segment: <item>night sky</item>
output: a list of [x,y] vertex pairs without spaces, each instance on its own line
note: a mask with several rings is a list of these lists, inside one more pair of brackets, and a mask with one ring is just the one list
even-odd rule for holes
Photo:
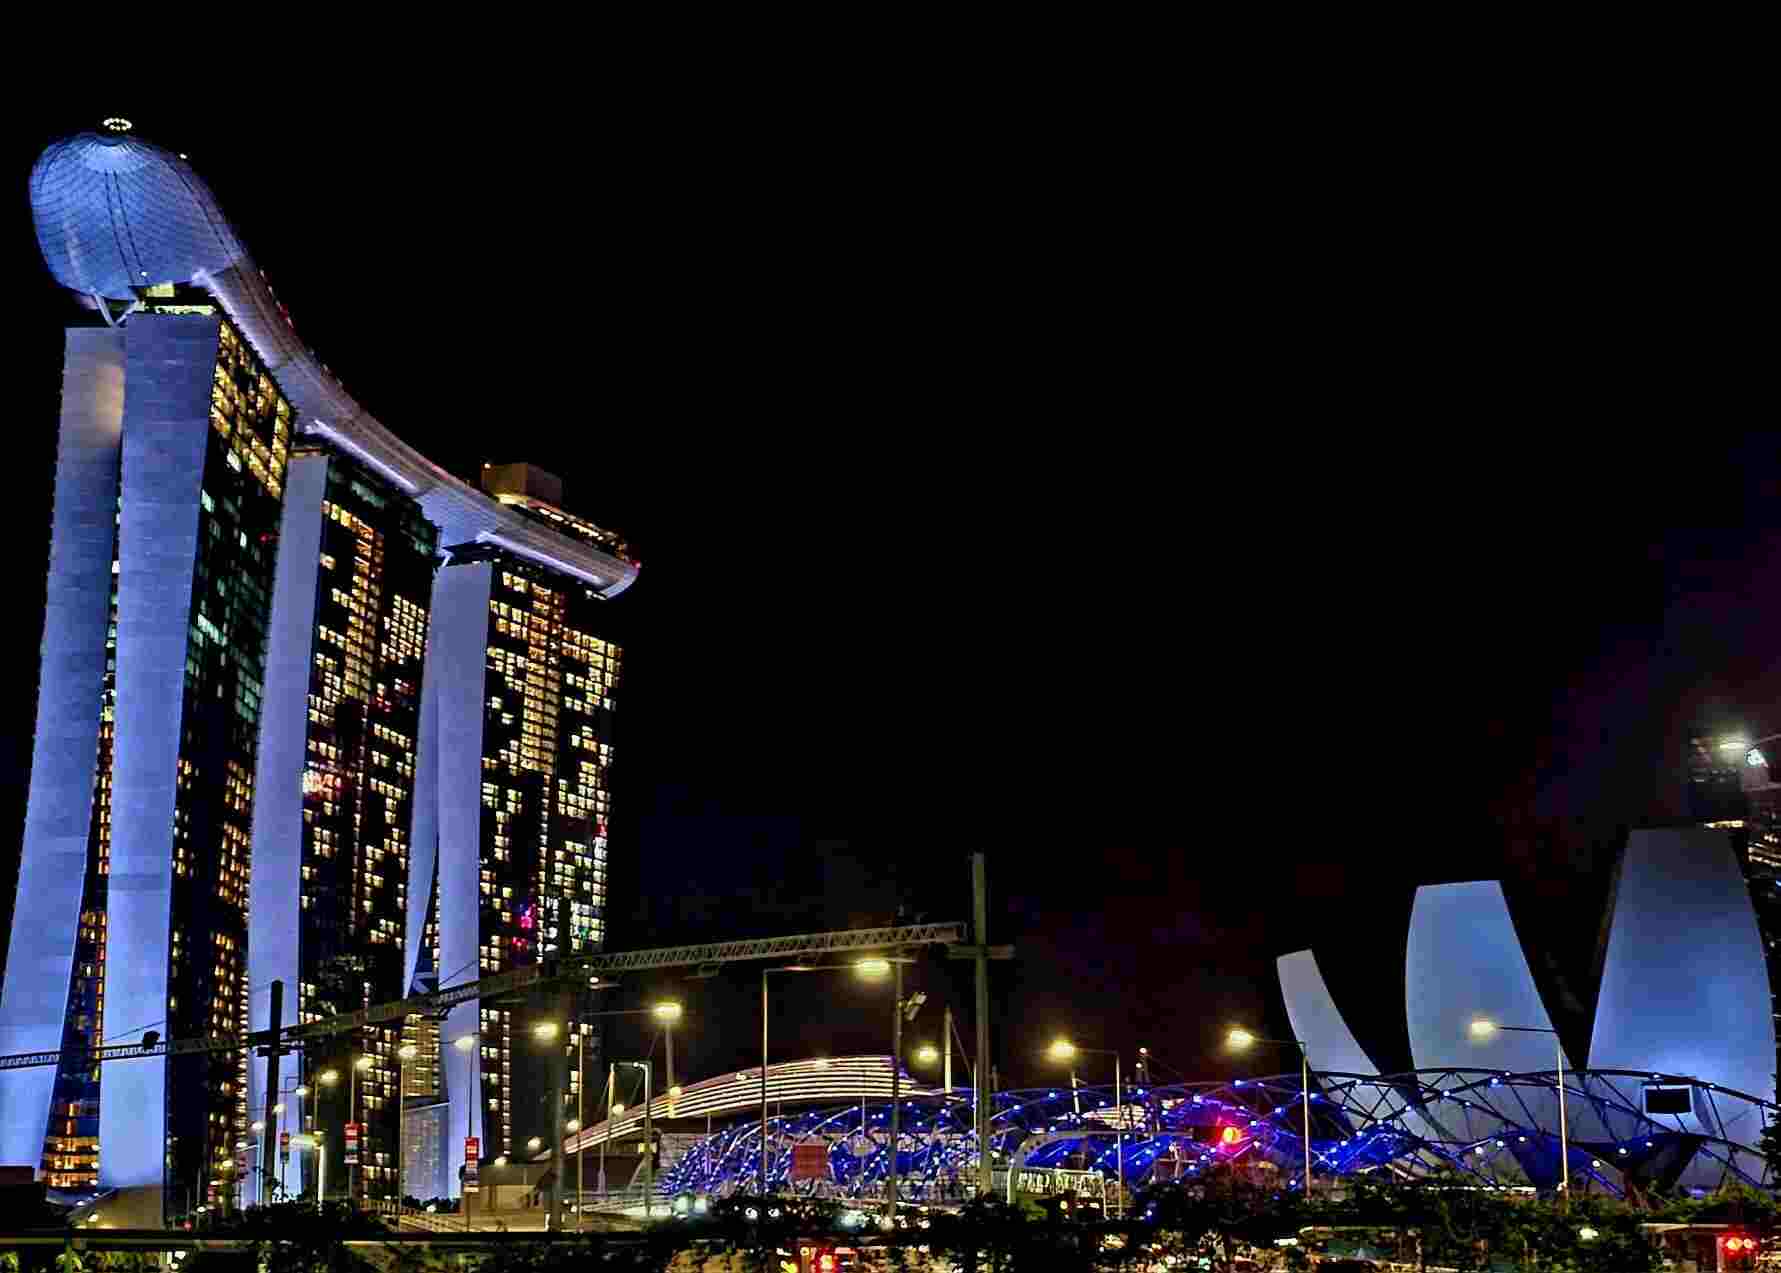
[[[28,773],[62,326],[81,317],[40,265],[23,192],[42,145],[115,110],[192,161],[217,191],[304,337],[386,425],[466,479],[485,461],[530,460],[563,476],[570,508],[626,534],[644,563],[640,581],[612,610],[627,645],[611,892],[613,949],[887,922],[895,912],[968,919],[968,851],[990,853],[993,937],[1019,949],[996,976],[996,1059],[1005,1083],[1045,1082],[1049,1037],[1154,1054],[1187,1077],[1263,1072],[1286,1063],[1218,1055],[1227,1023],[1284,1031],[1271,961],[1310,940],[1351,958],[1337,996],[1388,1019],[1403,982],[1396,956],[1415,883],[1505,875],[1519,921],[1545,932],[1550,993],[1572,993],[1623,828],[1678,814],[1680,746],[1692,719],[1780,729],[1773,636],[1781,590],[1774,436],[1749,429],[1739,390],[1751,339],[1641,252],[1649,227],[1603,217],[1615,170],[1484,148],[1461,163],[1330,144],[1308,134],[1271,161],[1196,148],[1192,162],[1045,118],[976,127],[918,112],[768,94],[583,117],[522,97],[429,116],[261,108],[247,129],[210,110],[120,97],[60,118],[12,118],[0,223],[9,306],[14,691],[0,704],[0,887],[9,900]],[[774,1058],[887,1047],[889,995],[835,976],[777,979]],[[759,1056],[753,964],[709,982],[634,981],[614,1007],[671,991],[686,1002],[680,1074],[702,1078]],[[931,1001],[909,1035],[934,1040],[945,1000],[971,1032],[969,978],[935,957],[909,970]],[[650,1047],[647,1031],[617,1030],[617,1056]],[[1691,268],[1712,274],[1723,245],[1705,243]]]

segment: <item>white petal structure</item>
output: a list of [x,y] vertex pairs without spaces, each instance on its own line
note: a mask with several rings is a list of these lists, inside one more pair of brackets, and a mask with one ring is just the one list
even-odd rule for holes
[[1315,1070],[1356,1074],[1375,1073],[1377,1068],[1361,1047],[1331,997],[1313,952],[1304,949],[1281,957],[1277,961],[1278,975],[1294,1037],[1305,1043],[1311,1065]]
[[1413,1059],[1417,1067],[1465,1066],[1528,1072],[1553,1069],[1557,1061],[1553,1035],[1499,1030],[1479,1038],[1470,1028],[1480,1018],[1501,1025],[1551,1030],[1551,1022],[1529,971],[1499,883],[1493,880],[1420,887],[1414,901],[1406,959],[1406,1013]]
[[1621,865],[1590,1054],[1593,1066],[1647,1069],[1655,1073],[1692,1076],[1766,1100],[1775,1099],[1776,1038],[1770,985],[1752,902],[1728,834],[1703,828],[1633,831]]

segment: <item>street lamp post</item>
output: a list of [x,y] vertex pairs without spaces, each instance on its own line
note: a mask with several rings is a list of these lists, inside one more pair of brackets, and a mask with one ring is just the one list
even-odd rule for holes
[[1274,1039],[1257,1036],[1242,1028],[1234,1028],[1227,1034],[1227,1042],[1233,1049],[1243,1050],[1255,1043],[1262,1043],[1297,1047],[1301,1056],[1301,1079],[1303,1118],[1304,1177],[1303,1195],[1308,1202],[1312,1195],[1312,1150],[1308,1054],[1304,1043],[1296,1039]]
[[408,1063],[418,1056],[419,1048],[411,1043],[398,1048],[399,1070],[398,1134],[396,1149],[396,1210],[398,1229],[404,1201],[405,1149],[405,1120],[406,1078],[408,1070]]
[[[318,1127],[316,1134],[316,1149],[318,1161],[318,1175],[317,1198],[319,1211],[325,1201],[325,1164],[326,1144],[325,1137]],[[323,1070],[317,1075],[317,1082],[324,1087],[332,1088],[339,1082],[339,1071],[331,1067]],[[318,1115],[316,1121],[320,1123],[318,1099]]]
[[1060,1039],[1051,1046],[1050,1055],[1054,1060],[1071,1061],[1079,1053],[1089,1053],[1112,1056],[1115,1062],[1116,1094],[1116,1160],[1118,1188],[1116,1198],[1117,1215],[1123,1219],[1125,1183],[1123,1156],[1123,1125],[1124,1121],[1123,1084],[1120,1054],[1113,1050],[1082,1048],[1065,1039]]
[[[357,1125],[356,1098],[359,1074],[371,1068],[374,1062],[372,1056],[364,1055],[354,1061],[349,1086],[349,1122]],[[362,1162],[348,1166],[349,1203],[356,1206],[359,1197],[363,1191],[363,1167]],[[369,1147],[369,1139],[364,1133],[364,1128],[358,1128],[358,1156],[362,1161]],[[358,1166],[356,1176],[351,1166]]]
[[[892,962],[883,958],[864,958],[852,964],[792,965],[778,967],[763,967],[761,979],[761,1045],[760,1102],[760,1139],[758,1169],[758,1190],[763,1197],[768,1193],[768,1109],[769,1011],[768,978],[771,973],[805,973],[852,968],[860,977],[875,980],[890,971]],[[893,1055],[893,1077],[898,1063]]]
[[[469,1162],[467,1156],[460,1184],[460,1203],[466,1231],[470,1228],[468,1193]],[[466,1102],[466,1130],[465,1147],[467,1152],[469,1140],[473,1138],[473,1112],[481,1101],[480,1090],[473,1097],[467,1090],[466,1095],[471,1097]],[[473,1031],[453,1040],[452,1046],[467,1057],[477,1045],[481,1031]],[[469,1075],[476,1067],[468,1066],[466,1070],[466,1088],[469,1084]]]
[[644,1204],[644,1218],[649,1220],[653,1198],[654,1172],[653,1163],[654,1153],[652,1111],[652,1066],[647,1062],[621,1061],[614,1064],[628,1066],[642,1070],[644,1075],[644,1162],[646,1177]]
[[1569,1206],[1568,1133],[1565,1092],[1565,1060],[1562,1043],[1557,1031],[1551,1028],[1502,1025],[1480,1017],[1470,1024],[1470,1033],[1475,1040],[1486,1040],[1499,1030],[1552,1035],[1555,1045],[1560,1123],[1561,1179],[1561,1202]]

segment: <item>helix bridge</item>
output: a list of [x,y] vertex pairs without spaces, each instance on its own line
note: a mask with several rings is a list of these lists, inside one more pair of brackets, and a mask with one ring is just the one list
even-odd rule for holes
[[[1609,1194],[1766,1183],[1758,1141],[1777,1107],[1758,1098],[1694,1078],[1626,1070],[1567,1070],[1563,1074],[1453,1068],[1425,1069],[1384,1076],[1313,1072],[1310,1097],[1312,1169],[1317,1181],[1380,1171],[1404,1179],[1437,1175],[1485,1188],[1552,1190],[1564,1174],[1562,1140],[1572,1191]],[[997,1171],[1044,1167],[1098,1170],[1111,1180],[1121,1171],[1132,1189],[1228,1169],[1262,1175],[1287,1188],[1301,1188],[1305,1161],[1304,1104],[1298,1073],[1278,1076],[1156,1086],[1062,1086],[995,1093],[990,1150]],[[881,1192],[892,1158],[887,1058],[875,1058],[885,1072],[857,1099],[771,1113],[766,1125],[766,1174],[770,1189],[847,1198]],[[975,1178],[977,1155],[971,1094],[911,1086],[901,1100],[896,1166],[906,1197],[935,1200],[960,1197]],[[763,1153],[757,1071],[731,1081],[733,1121],[688,1146],[663,1173],[665,1191],[722,1196],[756,1190]],[[810,1174],[807,1150],[793,1172],[795,1147],[822,1145],[827,1172]],[[702,1110],[711,1117],[728,1103],[718,1098]]]

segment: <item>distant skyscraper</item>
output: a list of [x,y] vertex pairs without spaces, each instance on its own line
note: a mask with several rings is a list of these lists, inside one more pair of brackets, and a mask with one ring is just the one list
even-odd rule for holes
[[[0,1001],[0,1051],[53,1051],[105,1041],[234,1035],[267,1025],[270,983],[284,983],[283,1024],[313,1020],[602,942],[613,699],[620,656],[596,611],[637,575],[622,542],[560,508],[560,484],[520,465],[489,473],[494,498],[455,479],[396,438],[345,392],[300,341],[205,184],[182,158],[133,138],[126,125],[53,144],[33,168],[30,193],[40,247],[51,273],[95,310],[95,324],[67,333],[38,714],[15,918]],[[418,1019],[341,1036],[288,1058],[272,1091],[262,1061],[238,1050],[0,1072],[0,1164],[36,1164],[54,1185],[117,1187],[168,1209],[263,1196],[234,1147],[264,1118],[263,1165],[275,1173],[277,1116],[340,1147],[350,1106],[366,1128],[357,1170],[329,1169],[330,1193],[389,1194],[403,1160],[408,1190],[456,1187],[464,1117],[490,1115],[489,1155],[551,1120],[518,1076],[546,1055],[525,1036],[526,1009],[470,1003],[453,1025],[484,1035],[459,1075],[441,1075],[441,1022]],[[405,1041],[410,1113],[396,1138]],[[292,1188],[305,1188],[300,1154],[283,1173]],[[318,1081],[328,1067],[342,1076],[331,1094]]]

